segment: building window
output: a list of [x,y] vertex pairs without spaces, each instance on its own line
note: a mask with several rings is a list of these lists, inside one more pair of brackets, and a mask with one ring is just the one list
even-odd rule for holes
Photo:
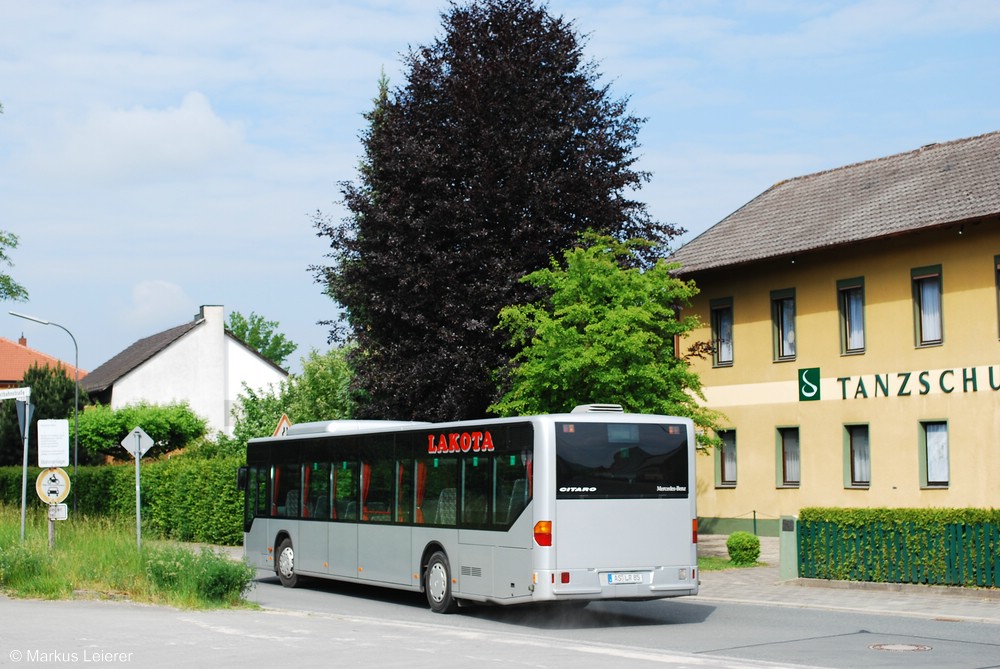
[[732,297],[716,300],[712,300],[710,305],[711,313],[712,342],[713,354],[713,367],[732,366],[733,362],[733,314]]
[[735,487],[737,482],[736,431],[731,430],[719,430],[718,435],[722,441],[721,445],[716,451],[716,487]]
[[943,421],[921,422],[921,457],[922,483],[924,487],[947,487],[949,483],[949,452],[947,423]]
[[794,360],[796,355],[795,316],[795,297],[794,288],[776,291],[772,291],[771,296],[774,345],[774,357],[775,361]]
[[911,272],[913,287],[916,340],[917,346],[927,346],[940,345],[943,339],[942,298],[942,279],[940,266],[917,268]]
[[1000,337],[1000,255],[994,257],[995,277],[997,293],[998,333],[998,337]]
[[841,354],[856,354],[865,352],[864,307],[864,282],[862,278],[838,281],[838,297],[840,317],[840,328]]
[[798,487],[800,483],[800,456],[799,429],[795,427],[778,428],[779,487]]
[[871,478],[870,473],[871,469],[869,431],[869,425],[848,425],[846,429],[846,453],[848,462],[845,468],[845,487],[869,488]]

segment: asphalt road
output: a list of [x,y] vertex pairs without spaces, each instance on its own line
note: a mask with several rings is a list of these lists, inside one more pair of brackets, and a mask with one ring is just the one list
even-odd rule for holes
[[781,606],[762,606],[722,602],[700,602],[695,598],[635,603],[594,603],[584,610],[538,607],[469,607],[454,615],[432,614],[420,594],[329,582],[314,582],[294,590],[281,588],[272,574],[261,572],[251,596],[263,610],[197,612],[119,602],[72,601],[54,602],[0,599],[0,666],[234,667],[241,666],[435,667],[502,667],[579,668],[816,666],[823,667],[1000,667],[1000,626]]

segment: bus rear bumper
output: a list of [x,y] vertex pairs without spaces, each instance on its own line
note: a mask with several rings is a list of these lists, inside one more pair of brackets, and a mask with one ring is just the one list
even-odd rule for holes
[[551,601],[577,599],[597,600],[650,599],[697,595],[699,581],[696,566],[671,566],[645,569],[579,569],[540,571],[535,573],[534,596],[536,600]]

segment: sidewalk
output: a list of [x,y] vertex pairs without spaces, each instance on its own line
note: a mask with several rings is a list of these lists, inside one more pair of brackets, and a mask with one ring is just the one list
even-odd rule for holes
[[[803,608],[819,608],[877,614],[885,614],[955,621],[967,621],[1000,624],[1000,590],[982,590],[941,586],[869,583],[807,579],[779,580],[778,537],[761,537],[761,560],[767,566],[702,572],[698,600],[763,604]],[[699,535],[699,555],[716,555],[726,557],[725,535]]]

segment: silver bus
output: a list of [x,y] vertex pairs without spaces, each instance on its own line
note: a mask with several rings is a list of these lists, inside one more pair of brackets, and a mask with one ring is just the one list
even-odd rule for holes
[[244,555],[251,565],[274,570],[283,585],[294,588],[302,577],[329,578],[424,592],[431,610],[450,614],[462,603],[477,602],[504,605],[538,602],[586,602],[596,600],[639,600],[694,595],[698,592],[694,429],[688,418],[623,413],[617,405],[585,405],[570,413],[447,423],[340,421],[294,425],[282,436],[251,440],[240,479],[245,491]]

